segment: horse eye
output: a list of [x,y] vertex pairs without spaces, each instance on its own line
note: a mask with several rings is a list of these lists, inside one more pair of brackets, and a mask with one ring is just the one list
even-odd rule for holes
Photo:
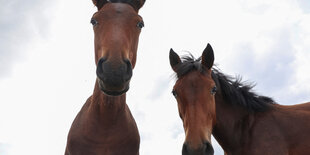
[[177,97],[177,94],[175,90],[172,90],[172,93],[174,97]]
[[137,27],[141,29],[144,27],[144,23],[145,22],[141,21],[137,23]]
[[211,90],[211,94],[214,95],[216,94],[217,88],[215,85]]
[[98,24],[97,19],[96,21],[93,17],[90,22],[93,26],[96,26]]

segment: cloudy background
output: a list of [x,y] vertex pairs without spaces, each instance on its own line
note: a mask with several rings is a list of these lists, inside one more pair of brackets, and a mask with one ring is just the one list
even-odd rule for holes
[[[258,85],[254,88],[258,93],[272,97],[281,104],[295,104],[310,101],[310,60],[310,0],[220,0],[216,1],[208,0],[196,0],[195,3],[187,0],[152,1],[148,0],[140,12],[146,26],[141,33],[139,46],[137,63],[127,97],[127,102],[137,122],[142,140],[140,148],[140,155],[176,155],[181,154],[181,149],[184,138],[182,123],[178,116],[176,102],[170,93],[174,82],[168,59],[168,52],[171,47],[181,55],[186,51],[192,52],[194,56],[199,57],[207,43],[211,43],[215,52],[215,62],[223,72],[232,75],[242,75],[245,80],[254,82]],[[19,0],[0,0],[0,155],[54,155],[63,154],[66,142],[66,136],[73,120],[85,101],[92,93],[95,81],[95,70],[92,27],[89,23],[91,16],[96,10],[91,1],[71,0],[62,1],[32,0],[25,1]],[[215,154],[224,154],[214,140]]]

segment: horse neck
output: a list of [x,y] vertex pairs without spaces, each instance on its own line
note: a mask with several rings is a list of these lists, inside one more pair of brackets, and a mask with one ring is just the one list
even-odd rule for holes
[[118,96],[110,96],[103,93],[100,89],[98,84],[96,84],[95,87],[92,97],[90,109],[90,111],[92,111],[94,117],[97,117],[94,119],[102,121],[99,123],[104,123],[104,124],[108,123],[112,123],[116,120],[123,120],[119,118],[121,118],[125,117],[127,108],[126,107],[126,94],[125,94]]
[[217,93],[215,97],[216,105],[216,123],[213,129],[213,135],[215,138],[219,143],[221,145],[225,152],[229,152],[236,149],[240,148],[242,144],[247,136],[247,133],[244,132],[245,127],[249,126],[248,122],[251,122],[252,117],[247,110],[241,107],[225,101],[220,93]]

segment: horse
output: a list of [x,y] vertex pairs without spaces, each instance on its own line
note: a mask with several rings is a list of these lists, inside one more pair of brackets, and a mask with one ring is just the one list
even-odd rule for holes
[[[214,60],[214,56],[212,46],[208,45],[201,58],[197,59],[191,56],[181,58],[172,50],[170,50],[170,64],[177,76],[177,80],[172,92],[178,103],[179,112],[183,122],[186,135],[186,139],[183,148],[183,155],[188,155],[199,154],[201,155],[214,154],[209,144],[211,134],[214,136],[227,155],[310,155],[310,102],[301,104],[286,106],[279,104],[269,97],[259,95],[252,90],[254,85],[242,82],[240,78],[234,78],[224,74],[217,68],[209,68]],[[199,153],[193,151],[200,149]],[[209,61],[209,65],[205,64]]]
[[135,66],[138,43],[140,32],[144,25],[142,17],[138,15],[139,10],[144,4],[146,0],[92,0],[98,11],[91,17],[91,24],[93,25],[94,35],[95,60],[96,66],[96,81],[93,93],[87,100],[73,122],[67,137],[67,143],[65,151],[65,155],[131,155],[139,155],[140,137],[136,123],[126,103],[126,93],[129,89],[129,85],[132,75],[132,71]]

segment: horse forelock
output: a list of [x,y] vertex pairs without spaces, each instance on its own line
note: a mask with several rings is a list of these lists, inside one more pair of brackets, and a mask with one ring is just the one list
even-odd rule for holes
[[200,68],[202,67],[201,62],[201,58],[195,59],[193,55],[189,53],[189,55],[184,56],[181,58],[182,62],[183,63],[178,64],[176,67],[176,73],[175,71],[177,78],[181,78],[181,77],[186,75],[187,74],[192,71],[202,71],[200,72],[204,71]]

